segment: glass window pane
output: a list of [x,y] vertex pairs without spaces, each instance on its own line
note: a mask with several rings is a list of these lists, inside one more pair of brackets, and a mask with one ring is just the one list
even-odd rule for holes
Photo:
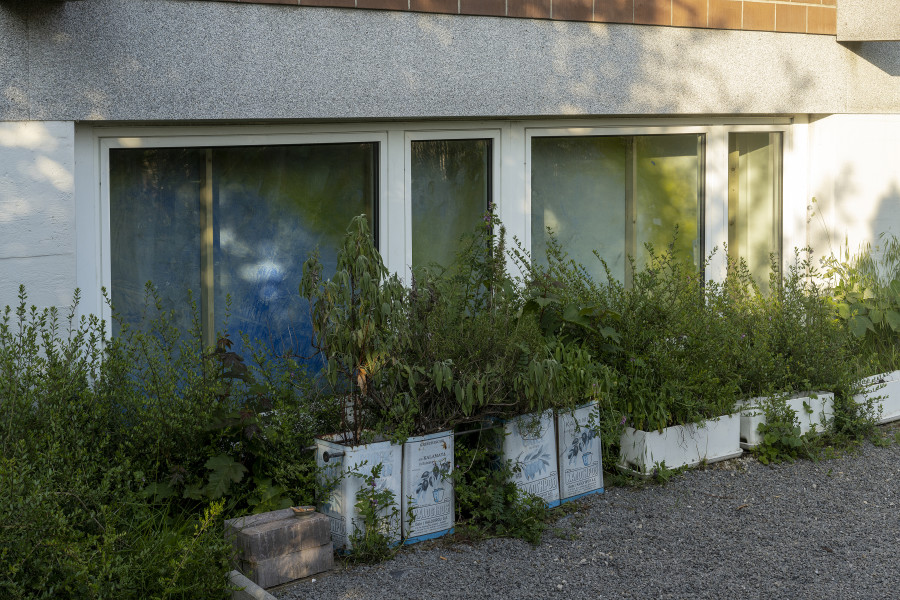
[[488,207],[490,200],[490,177],[491,148],[489,139],[411,141],[412,262],[414,268],[434,263],[447,266],[451,263],[457,252],[461,236],[473,232]]
[[[110,153],[111,296],[114,308],[124,321],[135,325],[141,321],[145,285],[149,280],[155,285],[166,308],[176,310],[176,322],[184,332],[190,329],[191,313],[186,290],[192,290],[195,301],[200,302],[201,216],[200,196],[205,174],[205,151],[192,149],[112,149]],[[118,334],[118,324],[114,323],[113,335]]]
[[[178,311],[178,325],[188,332],[191,319],[186,290],[191,290],[203,316],[209,315],[205,340],[211,344],[214,333],[224,327],[241,354],[240,332],[264,342],[273,352],[311,356],[308,308],[298,295],[303,262],[318,246],[326,277],[336,269],[336,251],[353,216],[364,213],[373,219],[376,190],[377,145],[367,143],[264,147],[239,147],[208,149],[117,149],[110,152],[112,291],[114,306],[130,322],[140,321],[144,284],[150,279],[158,288],[165,306]],[[212,171],[211,181],[207,181],[207,157]],[[205,264],[209,277],[202,277]]]
[[586,267],[590,274],[599,282],[605,278],[603,266],[593,255],[594,249],[607,263],[613,276],[622,281],[625,273],[626,243],[626,157],[627,139],[620,137],[534,137],[532,141],[531,213],[532,255],[537,262],[546,261],[548,226],[569,256]]
[[744,259],[754,278],[763,290],[768,290],[771,267],[770,254],[781,256],[781,132],[748,132],[729,134],[729,195],[728,199],[729,221],[728,233],[729,255],[732,259]]
[[645,243],[650,243],[658,253],[665,250],[672,241],[677,225],[678,233],[674,250],[676,257],[699,268],[703,257],[698,225],[700,217],[701,145],[702,137],[698,135],[637,136],[634,141],[635,163],[635,249],[636,265],[639,269],[646,262],[646,254],[643,249]]
[[279,353],[291,350],[303,355],[311,354],[308,306],[298,293],[303,261],[318,247],[325,276],[333,275],[337,262],[336,251],[353,216],[365,214],[372,218],[375,194],[375,143],[294,146],[218,148],[213,150],[215,303],[217,323],[221,325],[226,309],[226,299],[230,295],[231,303],[227,331],[234,342],[239,342],[239,331]]

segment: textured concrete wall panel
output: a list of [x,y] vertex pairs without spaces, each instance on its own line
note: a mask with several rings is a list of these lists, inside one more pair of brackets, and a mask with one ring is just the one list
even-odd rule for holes
[[900,49],[900,42],[868,42],[847,45],[854,55],[848,81],[848,100],[847,113],[900,113]]
[[19,284],[23,283],[42,300],[49,299],[55,304],[70,303],[75,284],[74,261],[75,246],[73,177],[74,165],[74,128],[72,123],[44,122],[0,122],[0,306],[13,303]]
[[896,41],[900,40],[900,0],[839,0],[837,7],[837,40],[842,41],[880,41],[889,40]]
[[[848,74],[859,57],[827,36],[588,23],[217,2],[177,2],[169,0],[94,0],[64,3],[61,9],[29,23],[30,75],[27,94],[30,118],[48,120],[331,119],[713,113],[841,113],[847,109]],[[900,56],[900,44],[885,45],[889,62]],[[878,110],[900,110],[900,99],[887,100]],[[12,118],[8,108],[0,119]]]
[[27,31],[25,19],[19,12],[8,6],[0,3],[0,119],[26,119],[28,115],[28,102],[26,92],[28,84],[27,53]]

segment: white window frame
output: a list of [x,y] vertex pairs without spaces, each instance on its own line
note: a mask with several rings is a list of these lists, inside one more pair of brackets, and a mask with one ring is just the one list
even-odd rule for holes
[[805,123],[800,125],[794,124],[787,126],[770,125],[752,126],[743,125],[728,127],[723,135],[725,159],[724,204],[724,241],[728,240],[728,136],[732,133],[781,133],[782,152],[781,161],[781,241],[783,253],[781,263],[782,273],[789,265],[790,259],[793,255],[793,249],[807,247],[806,226],[806,211],[807,201],[805,144],[801,144],[802,152],[795,143],[795,132],[805,133]]
[[[211,125],[117,126],[75,124],[76,283],[82,290],[82,312],[110,317],[99,287],[110,288],[109,171],[110,148],[256,146],[292,144],[378,143],[378,196],[377,209],[379,247],[388,269],[406,279],[411,263],[411,193],[410,166],[412,141],[448,139],[490,139],[492,144],[492,199],[512,245],[516,239],[527,249],[531,249],[531,139],[535,137],[580,135],[623,136],[682,134],[704,134],[706,141],[703,188],[704,246],[707,255],[715,246],[720,249],[707,271],[707,277],[718,279],[725,274],[725,258],[720,250],[727,239],[728,134],[732,132],[783,132],[782,191],[782,243],[785,250],[806,245],[807,169],[807,119],[802,115],[795,117],[707,117],[531,119],[479,121],[428,121],[259,125],[236,124]],[[517,273],[511,259],[507,260],[513,274]]]
[[[350,143],[378,143],[378,182],[376,207],[379,229],[379,239],[384,239],[385,233],[383,225],[388,221],[381,202],[387,193],[387,179],[386,162],[380,158],[387,143],[387,136],[385,131],[316,133],[252,132],[229,134],[199,132],[192,134],[160,135],[154,130],[136,133],[133,129],[120,132],[115,130],[102,132],[96,136],[97,160],[99,175],[99,202],[95,203],[96,209],[91,211],[96,219],[94,228],[100,240],[99,248],[92,255],[93,260],[76,258],[76,278],[80,287],[83,281],[98,281],[107,291],[111,291],[111,255],[109,163],[110,150],[122,148],[177,148],[294,145],[304,145]],[[108,321],[111,315],[109,306],[96,295],[85,296],[85,310],[97,314]],[[76,209],[83,207],[76,194]]]
[[[785,249],[797,245],[798,233],[795,226],[798,221],[794,212],[790,222],[792,226],[788,231],[788,203],[784,201],[789,192],[800,198],[805,198],[805,188],[801,183],[805,181],[805,171],[800,171],[805,162],[800,161],[793,151],[793,118],[747,118],[700,125],[684,123],[678,122],[649,126],[646,119],[640,126],[632,126],[622,123],[590,126],[582,123],[577,123],[561,128],[558,123],[527,126],[524,133],[525,170],[525,185],[524,222],[517,233],[526,248],[531,248],[531,140],[535,137],[603,136],[632,136],[698,134],[705,135],[705,145],[702,188],[702,248],[707,258],[716,249],[704,275],[711,280],[723,280],[727,269],[727,258],[723,251],[728,239],[728,134],[735,132],[781,132],[783,141],[782,184],[782,242]],[[705,119],[712,122],[719,119]]]

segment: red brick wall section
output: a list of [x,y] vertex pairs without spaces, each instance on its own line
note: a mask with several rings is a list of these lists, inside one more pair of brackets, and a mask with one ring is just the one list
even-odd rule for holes
[[836,0],[211,0],[247,3],[408,11],[419,12],[614,23],[721,29],[747,30],[836,35]]

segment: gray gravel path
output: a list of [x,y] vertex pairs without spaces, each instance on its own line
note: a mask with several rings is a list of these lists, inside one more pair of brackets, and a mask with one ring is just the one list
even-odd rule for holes
[[382,565],[338,568],[334,573],[273,590],[282,599],[522,599],[566,598],[570,599],[701,598],[756,599],[880,599],[900,598],[900,446],[877,447],[868,444],[837,459],[766,466],[746,457],[685,473],[666,484],[636,488],[612,488],[583,502],[579,511],[550,526],[537,548],[517,540],[497,539],[478,543],[413,547]]

